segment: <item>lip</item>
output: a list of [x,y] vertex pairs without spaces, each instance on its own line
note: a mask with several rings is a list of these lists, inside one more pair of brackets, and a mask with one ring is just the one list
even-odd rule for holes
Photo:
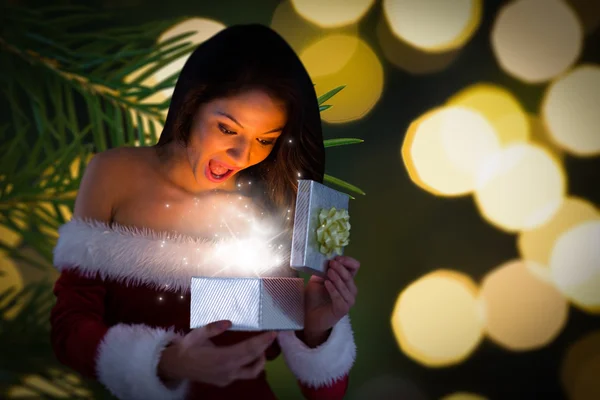
[[205,175],[209,181],[216,183],[221,183],[227,180],[237,169],[233,168],[227,164],[219,161],[216,162],[218,162],[222,165],[229,169],[229,170],[226,174],[225,173],[221,179],[215,179],[212,174],[209,167],[209,163],[206,164],[205,171]]
[[239,168],[233,166],[218,160],[210,159],[209,162],[209,164],[211,160],[216,162],[222,165],[228,169],[233,171],[234,172],[238,170]]

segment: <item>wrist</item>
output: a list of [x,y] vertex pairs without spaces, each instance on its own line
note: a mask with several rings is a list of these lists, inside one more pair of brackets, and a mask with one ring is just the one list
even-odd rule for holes
[[321,345],[327,341],[331,332],[331,329],[319,332],[305,330],[297,332],[297,337],[303,342],[310,348],[315,348]]
[[178,366],[181,365],[180,358],[176,343],[171,343],[165,347],[161,354],[159,362],[157,366],[157,373],[162,382],[168,387],[175,387],[184,379],[178,371]]

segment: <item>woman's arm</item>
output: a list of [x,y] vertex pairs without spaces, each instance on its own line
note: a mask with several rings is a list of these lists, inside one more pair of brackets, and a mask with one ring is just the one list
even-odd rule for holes
[[[51,338],[53,349],[59,361],[84,375],[97,379],[119,398],[136,399],[179,399],[184,397],[187,389],[187,381],[173,389],[166,387],[158,377],[157,366],[162,351],[177,335],[173,332],[153,328],[143,325],[128,325],[120,324],[110,327],[105,324],[105,312],[104,303],[106,291],[104,283],[99,277],[83,276],[76,265],[58,266],[63,270],[53,289],[57,301],[51,313]],[[119,157],[114,154],[102,153],[94,157],[86,169],[78,195],[75,208],[75,216],[79,218],[87,218],[106,222],[110,222],[115,200],[119,198],[121,185],[110,181],[117,175],[115,169],[119,169]],[[72,239],[59,238],[59,242]]]
[[297,379],[304,397],[310,400],[325,399],[342,399],[346,392],[349,380],[348,376],[356,356],[356,348],[349,317],[345,316],[334,326],[325,342],[313,348],[304,343],[294,332],[286,331],[279,334],[278,340],[286,363]]

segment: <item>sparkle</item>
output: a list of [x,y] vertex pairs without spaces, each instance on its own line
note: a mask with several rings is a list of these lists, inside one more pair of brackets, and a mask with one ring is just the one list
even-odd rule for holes
[[289,139],[289,143],[292,143],[292,139]]
[[168,204],[167,202],[165,205],[166,208],[169,208],[170,206],[169,202]]
[[166,242],[163,240],[161,243],[160,247],[163,248],[165,247]]
[[181,299],[185,298],[183,297],[185,296],[180,296]]
[[298,177],[301,177],[302,176],[300,172],[298,172]]
[[158,299],[159,301],[163,301],[163,297],[159,297]]
[[241,183],[238,183],[237,186],[240,187],[241,187]]

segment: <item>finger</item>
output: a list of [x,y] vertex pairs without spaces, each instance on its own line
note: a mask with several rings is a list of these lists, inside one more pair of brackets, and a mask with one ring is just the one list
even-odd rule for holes
[[354,279],[350,272],[340,263],[336,261],[332,261],[333,265],[332,267],[341,277],[345,283],[347,288],[354,298],[356,297],[358,291],[354,281]]
[[347,287],[345,283],[340,276],[333,268],[328,271],[328,276],[333,283],[338,292],[340,293],[345,302],[350,303],[353,301],[353,297]]
[[218,321],[208,324],[203,327],[192,330],[189,335],[195,341],[202,340],[206,340],[213,337],[217,336],[223,333],[229,329],[232,325],[231,321],[224,320],[222,321]]
[[330,281],[325,281],[325,286],[330,295],[332,300],[332,304],[335,309],[340,311],[340,314],[346,314],[349,309],[348,305],[333,283]]
[[360,267],[360,262],[357,260],[351,257],[347,256],[336,256],[334,259],[342,264],[349,269],[352,274],[352,275],[356,275]]
[[234,364],[239,367],[247,364],[253,361],[265,352],[267,348],[271,345],[276,337],[276,332],[267,332],[229,347],[227,351]]
[[337,261],[333,261],[331,266],[340,276],[346,283],[353,281],[353,277],[350,271],[339,262]]
[[253,379],[257,377],[264,369],[266,364],[266,357],[263,353],[257,360],[246,366],[239,369],[235,374],[236,379]]

